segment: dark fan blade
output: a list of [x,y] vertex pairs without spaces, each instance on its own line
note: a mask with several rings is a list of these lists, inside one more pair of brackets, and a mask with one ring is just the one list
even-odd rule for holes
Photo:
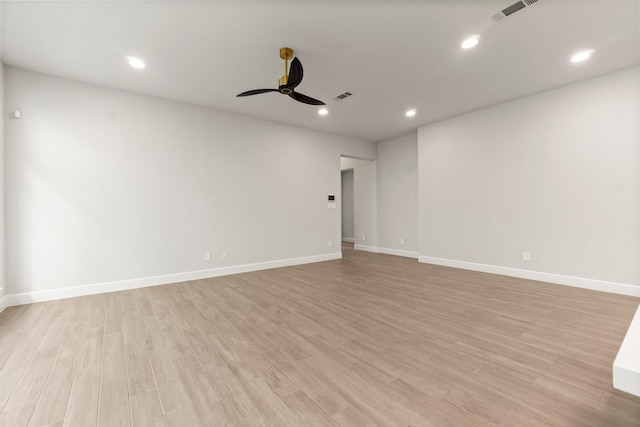
[[315,99],[297,92],[292,92],[289,96],[294,99],[300,102],[312,105],[327,105],[323,102]]
[[291,63],[289,73],[288,82],[286,86],[292,89],[296,87],[301,83],[303,76],[303,68],[300,62],[296,56]]
[[258,89],[256,90],[252,90],[241,93],[236,96],[238,97],[242,97],[259,94],[269,92],[279,92],[279,90],[277,89]]

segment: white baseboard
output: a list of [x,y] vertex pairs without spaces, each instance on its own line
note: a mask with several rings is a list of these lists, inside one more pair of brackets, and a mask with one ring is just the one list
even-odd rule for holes
[[483,272],[552,283],[594,290],[640,297],[640,286],[636,285],[598,280],[550,273],[499,266],[424,256],[419,256],[419,262],[463,269]]
[[6,296],[2,296],[4,297],[0,298],[0,314],[7,306],[8,308],[7,300]]
[[343,237],[341,238],[342,242],[353,243],[355,243],[355,238]]
[[356,243],[355,245],[354,243],[354,249],[357,250],[365,251],[374,253],[378,253],[380,252],[378,247],[368,246],[364,245],[360,245]]
[[379,253],[398,256],[407,257],[411,258],[418,259],[419,255],[418,252],[407,251],[395,249],[369,246],[356,244],[354,246],[354,250],[360,250],[375,253]]
[[107,282],[63,288],[7,295],[0,301],[5,307],[73,297],[89,295],[154,286],[172,283],[203,279],[234,274],[313,263],[338,259],[342,259],[342,252],[328,254],[295,258],[226,267],[146,277],[119,281]]
[[379,253],[381,253],[385,254],[405,257],[417,259],[419,258],[419,253],[417,252],[401,250],[397,249],[385,248],[379,247],[381,248],[378,248]]

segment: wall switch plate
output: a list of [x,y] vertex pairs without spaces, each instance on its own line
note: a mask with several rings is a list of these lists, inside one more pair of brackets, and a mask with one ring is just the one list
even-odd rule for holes
[[532,261],[531,260],[531,253],[529,252],[523,252],[523,261],[528,262]]
[[403,245],[405,244],[405,240],[402,236],[400,239],[400,244]]
[[226,250],[222,252],[222,259],[228,259],[228,250],[227,252]]
[[331,240],[329,240],[328,243],[328,247],[333,247],[333,244]]
[[362,236],[362,240],[365,241],[366,241],[366,236],[364,233]]
[[208,252],[204,252],[203,257],[204,261],[210,261],[211,259],[211,253],[207,251]]

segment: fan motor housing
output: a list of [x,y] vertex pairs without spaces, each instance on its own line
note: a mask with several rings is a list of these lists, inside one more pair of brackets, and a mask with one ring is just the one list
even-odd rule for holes
[[289,60],[292,59],[293,55],[293,51],[292,49],[287,47],[284,47],[280,49],[280,55],[281,59],[285,60]]

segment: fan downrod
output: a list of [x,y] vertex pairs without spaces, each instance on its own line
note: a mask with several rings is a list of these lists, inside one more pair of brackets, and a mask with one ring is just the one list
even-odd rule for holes
[[280,48],[280,55],[281,59],[285,60],[285,73],[279,80],[279,89],[280,93],[285,94],[289,94],[293,92],[290,88],[285,87],[288,83],[289,73],[288,68],[288,64],[289,60],[293,58],[293,49],[286,47]]

